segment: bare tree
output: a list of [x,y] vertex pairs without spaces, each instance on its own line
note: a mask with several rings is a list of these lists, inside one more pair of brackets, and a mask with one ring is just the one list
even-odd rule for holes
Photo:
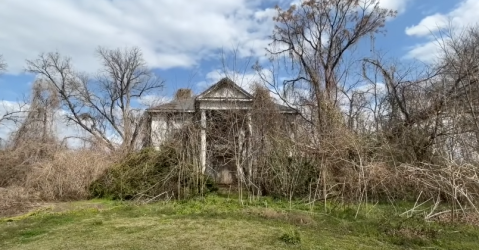
[[402,151],[407,152],[407,158],[402,159],[409,162],[420,162],[429,160],[435,143],[440,136],[444,136],[443,122],[445,118],[445,113],[449,99],[455,88],[444,87],[444,80],[441,75],[442,67],[436,67],[431,65],[410,63],[406,64],[395,61],[387,62],[382,58],[365,58],[363,62],[363,78],[371,84],[378,81],[384,84],[384,93],[374,100],[380,104],[381,113],[377,114],[376,122],[378,135]]
[[0,73],[6,70],[7,66],[6,62],[4,60],[2,55],[0,53]]
[[[18,121],[20,117],[19,117],[23,111],[21,110],[23,109],[25,105],[24,104],[20,104],[18,108],[12,109],[9,107],[4,103],[2,103],[4,112],[0,115],[0,126],[4,122],[8,121],[12,122],[16,122]],[[0,74],[6,70],[7,66],[6,62],[3,59],[3,57],[0,53]]]
[[[302,108],[303,117],[308,125],[304,127],[304,134],[309,134],[299,144],[296,140],[297,146],[301,146],[316,163],[317,182],[315,189],[320,191],[321,195],[314,194],[315,199],[320,196],[325,202],[332,189],[338,185],[334,175],[339,166],[343,164],[350,150],[349,135],[350,131],[344,126],[344,118],[338,104],[341,91],[350,81],[352,66],[355,62],[353,52],[359,42],[367,38],[374,37],[375,33],[382,32],[387,18],[395,15],[394,11],[381,8],[377,0],[307,0],[286,9],[276,7],[277,15],[273,18],[276,24],[271,38],[272,42],[267,49],[276,71],[280,71],[285,80],[278,80],[274,79],[269,83],[277,90],[282,90],[282,100],[288,102],[288,94],[292,93]],[[261,72],[262,68],[257,66],[257,71]]]
[[[478,49],[479,43],[479,25],[457,29],[451,27],[441,33],[438,39],[442,52],[442,58],[440,58],[440,67],[442,67],[442,88],[445,89],[448,98],[445,104],[448,108],[447,112],[450,118],[449,123],[454,124],[450,131],[454,131],[451,140],[461,140],[456,143],[461,145],[462,150],[469,151],[472,149],[479,153],[479,102],[477,97],[479,93],[478,75],[479,71],[479,53]],[[456,145],[456,151],[458,150]]]
[[[28,111],[28,106],[26,102],[21,102],[11,103],[3,101],[1,104],[2,107],[0,109],[4,112],[0,112],[0,129],[4,126],[15,125],[15,127],[19,124],[25,116],[25,115]],[[6,145],[7,145],[7,138],[1,138],[0,136],[0,148]]]
[[139,48],[116,49],[112,50],[103,48],[98,48],[97,53],[103,67],[95,77],[90,77],[85,74],[79,73],[74,70],[70,59],[62,56],[58,53],[41,54],[38,59],[27,61],[27,71],[34,73],[47,80],[56,90],[61,101],[62,107],[66,112],[65,116],[68,121],[76,124],[86,131],[98,142],[102,143],[111,150],[117,149],[117,145],[126,150],[131,150],[141,135],[145,120],[140,109],[135,107],[133,102],[139,98],[152,92],[162,87],[164,82],[148,68]]
[[8,110],[4,107],[7,105],[3,104],[4,108],[7,111],[1,115],[0,118],[0,124],[2,124],[2,122],[8,121],[12,121],[16,122],[18,120],[20,113],[24,112],[20,110]]
[[379,1],[373,0],[307,0],[298,5],[293,5],[285,10],[277,7],[278,14],[274,19],[276,23],[272,38],[273,42],[267,51],[275,58],[283,56],[290,59],[284,59],[295,71],[293,78],[284,81],[282,86],[286,89],[297,88],[307,88],[310,92],[310,96],[316,107],[317,119],[320,130],[326,129],[328,120],[328,113],[334,107],[337,97],[339,83],[346,72],[345,65],[345,58],[350,50],[362,39],[381,31],[387,18],[395,15],[395,11],[379,8]]

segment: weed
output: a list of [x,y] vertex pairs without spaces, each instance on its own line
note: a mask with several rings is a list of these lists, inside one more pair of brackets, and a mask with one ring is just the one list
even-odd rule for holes
[[103,221],[101,220],[94,220],[92,223],[92,225],[96,226],[100,226],[103,225]]
[[280,240],[288,244],[296,245],[301,243],[301,238],[300,234],[298,230],[291,230],[281,235]]

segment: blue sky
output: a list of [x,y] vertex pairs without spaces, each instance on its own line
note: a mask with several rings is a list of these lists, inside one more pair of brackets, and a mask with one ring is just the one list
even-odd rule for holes
[[[132,1],[120,0],[48,0],[38,1],[16,0],[1,0],[0,5],[0,21],[3,27],[0,36],[0,51],[9,65],[8,72],[0,77],[0,99],[13,101],[26,94],[33,77],[22,72],[26,59],[32,59],[42,52],[57,51],[72,58],[77,69],[93,73],[97,64],[94,51],[97,46],[105,46],[113,48],[127,46],[138,46],[142,49],[149,64],[166,80],[167,88],[158,95],[170,96],[177,87],[191,87],[199,91],[215,81],[220,75],[214,71],[222,70],[221,51],[231,52],[235,48],[239,50],[236,68],[241,71],[250,68],[243,61],[262,57],[271,32],[274,1],[268,0],[259,1],[235,0],[163,1],[141,0]],[[479,7],[478,0],[380,0],[382,6],[399,10],[399,15],[387,23],[387,34],[376,37],[376,47],[391,56],[406,59],[430,60],[433,53],[430,49],[430,33],[435,30],[443,19],[459,19],[458,23],[475,23],[478,19]],[[283,0],[281,4],[289,4]]]
[[[257,58],[264,59],[265,49],[274,24],[271,19],[275,12],[272,7],[279,1],[267,0],[162,0],[44,0],[40,1],[22,0],[1,0],[0,5],[0,21],[2,28],[0,35],[0,52],[8,64],[8,71],[0,76],[0,100],[14,102],[28,94],[29,85],[35,77],[24,73],[25,59],[35,59],[39,53],[57,51],[72,58],[75,68],[80,71],[93,73],[100,67],[94,51],[99,46],[113,48],[129,46],[137,46],[141,48],[147,62],[166,82],[166,88],[162,91],[154,94],[154,97],[170,97],[178,87],[191,87],[198,93],[222,77],[222,51],[226,51],[228,57],[227,64],[231,71],[245,72],[247,82],[255,78],[254,73],[250,69],[251,65]],[[398,10],[399,15],[386,23],[387,35],[377,35],[375,47],[388,55],[403,60],[420,60],[426,62],[434,61],[436,48],[432,35],[449,23],[456,29],[479,22],[479,0],[379,0],[382,7]],[[280,4],[284,6],[291,4],[292,0],[280,0]],[[232,49],[237,49],[236,60],[232,60]],[[363,46],[359,50],[370,50]]]

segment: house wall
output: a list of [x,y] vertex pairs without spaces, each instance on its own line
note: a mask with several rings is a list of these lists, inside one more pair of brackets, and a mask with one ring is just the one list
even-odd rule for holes
[[206,100],[202,100],[199,104],[199,109],[202,110],[235,110],[250,109],[253,102],[249,101],[216,101],[214,100],[210,101]]
[[185,124],[192,122],[194,117],[193,113],[166,113],[160,112],[162,113],[151,113],[151,146],[157,149],[167,140],[169,139],[171,134],[175,131],[181,130]]
[[164,141],[166,137],[168,129],[166,113],[156,113],[152,114],[151,123],[151,143],[154,148],[159,149],[160,146]]

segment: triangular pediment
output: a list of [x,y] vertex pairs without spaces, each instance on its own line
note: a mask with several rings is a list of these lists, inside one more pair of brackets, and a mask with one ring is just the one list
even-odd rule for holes
[[227,99],[236,100],[240,99],[243,100],[252,100],[253,96],[239,86],[228,78],[224,78],[209,88],[198,96],[196,100],[223,100]]

